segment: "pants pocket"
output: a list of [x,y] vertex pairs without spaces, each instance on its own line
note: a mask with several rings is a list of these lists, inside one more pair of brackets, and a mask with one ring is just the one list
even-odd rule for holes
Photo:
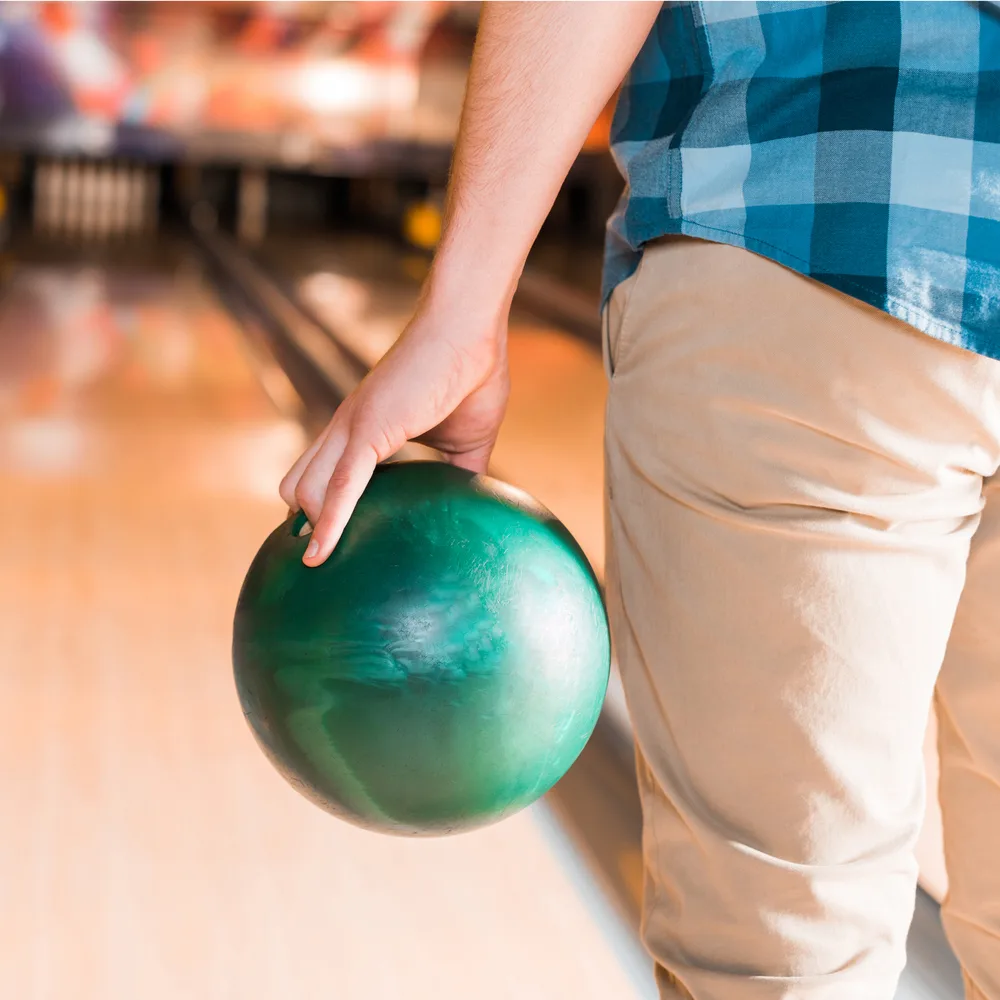
[[615,287],[602,313],[602,354],[606,377],[610,380],[614,378],[627,337],[626,327],[630,304],[643,267],[645,252],[636,270]]

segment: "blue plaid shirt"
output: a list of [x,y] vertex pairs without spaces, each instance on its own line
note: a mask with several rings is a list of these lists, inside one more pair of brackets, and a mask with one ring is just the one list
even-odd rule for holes
[[778,3],[684,2],[664,6],[623,87],[612,127],[612,150],[628,185],[607,230],[604,295],[636,268],[645,242],[667,234],[682,234],[744,247],[885,311],[934,337],[1000,359],[1000,5],[957,2],[904,2]]

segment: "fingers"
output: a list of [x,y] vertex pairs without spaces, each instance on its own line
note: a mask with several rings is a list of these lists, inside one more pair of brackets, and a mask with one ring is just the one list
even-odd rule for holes
[[302,509],[312,527],[310,540],[303,558],[306,565],[317,566],[326,560],[338,541],[378,462],[395,451],[395,435],[389,435],[365,403],[363,395],[355,395],[341,406],[322,435],[298,460],[282,481],[279,493],[292,509]]
[[442,458],[448,463],[478,475],[488,475],[489,461],[493,448],[493,441],[486,445],[467,452],[451,454],[442,453]]
[[279,494],[283,500],[292,511],[297,511],[301,508],[295,495],[300,479],[314,456],[327,440],[334,422],[331,420],[321,433],[307,449],[303,452],[286,474],[279,485]]
[[314,528],[303,559],[306,565],[317,566],[326,560],[336,545],[374,471],[380,457],[373,446],[355,438],[344,450],[329,481],[321,513],[314,523]]
[[506,403],[507,382],[505,353],[485,341],[481,349],[471,350],[465,342],[458,344],[412,324],[396,344],[339,408],[319,439],[300,456],[281,482],[279,493],[292,510],[302,510],[313,527],[303,560],[309,567],[323,563],[334,549],[378,462],[392,456],[407,440],[416,440],[432,432],[426,442],[444,452],[448,462],[476,473],[485,473]]
[[304,511],[314,529],[321,515],[331,479],[347,446],[350,432],[345,420],[338,421],[336,415],[323,442],[315,452],[300,475],[294,490],[294,500],[298,507]]

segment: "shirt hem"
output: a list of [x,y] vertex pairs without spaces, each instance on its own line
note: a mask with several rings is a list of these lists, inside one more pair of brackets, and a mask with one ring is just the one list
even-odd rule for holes
[[[976,354],[1000,361],[1000,344],[994,345],[980,344],[973,331],[961,325],[957,325],[912,303],[893,295],[876,296],[863,286],[841,279],[841,285],[845,294],[901,321],[930,337]],[[666,229],[661,235],[683,235],[702,238],[747,250],[774,261],[826,287],[833,288],[814,272],[808,269],[808,262],[779,246],[741,233],[680,218],[679,224]],[[629,275],[625,274],[604,292],[603,308],[614,288]],[[648,241],[644,241],[637,252],[641,255],[643,246]]]

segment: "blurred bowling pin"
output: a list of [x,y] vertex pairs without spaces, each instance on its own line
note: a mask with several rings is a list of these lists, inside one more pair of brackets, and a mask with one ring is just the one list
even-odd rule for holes
[[127,231],[128,223],[128,208],[130,189],[127,165],[118,164],[114,168],[113,177],[112,213],[113,225],[113,231],[117,236],[121,236]]
[[79,234],[81,220],[82,182],[82,168],[79,163],[71,161],[65,165],[63,225],[60,227],[70,238]]
[[65,208],[65,198],[66,166],[65,162],[56,160],[49,164],[49,178],[48,185],[49,191],[48,208],[46,214],[48,230],[51,234],[59,232],[63,227]]
[[107,163],[101,163],[98,168],[95,217],[95,236],[101,240],[106,238],[110,230],[110,199],[111,165]]
[[136,165],[131,168],[130,175],[129,208],[129,220],[128,227],[130,233],[135,234],[141,231],[144,202],[144,196],[143,171],[141,166]]
[[80,225],[80,233],[83,239],[89,239],[93,237],[96,223],[97,195],[97,165],[93,162],[84,162],[81,166],[80,191],[80,207],[79,211]]

